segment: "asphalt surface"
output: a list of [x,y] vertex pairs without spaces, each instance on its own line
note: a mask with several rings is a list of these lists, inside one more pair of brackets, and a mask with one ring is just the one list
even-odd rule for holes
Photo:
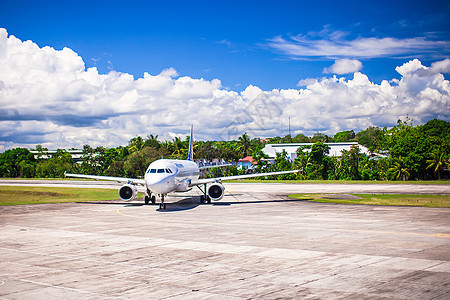
[[[297,193],[379,193],[402,194],[435,194],[450,195],[450,185],[413,184],[314,184],[295,184],[273,183],[236,183],[224,182],[225,187],[237,187],[244,190],[274,193],[282,195]],[[118,183],[109,181],[63,180],[0,180],[0,186],[34,186],[57,187],[92,188],[97,188],[118,189]],[[264,187],[263,190],[259,190],[259,187]],[[145,191],[144,187],[139,189]]]
[[[450,299],[450,209],[323,204],[287,198],[287,193],[317,192],[340,193],[360,192],[409,193],[427,193],[450,194],[448,186],[360,185],[318,185],[226,184],[227,193],[223,200],[214,204],[199,205],[196,190],[191,191],[192,199],[185,194],[169,197],[171,201],[166,210],[159,210],[157,205],[144,206],[138,201],[129,204],[118,200],[105,202],[50,204],[0,207],[0,299],[290,299]],[[87,187],[110,186],[106,183],[64,182],[68,185],[79,185]]]

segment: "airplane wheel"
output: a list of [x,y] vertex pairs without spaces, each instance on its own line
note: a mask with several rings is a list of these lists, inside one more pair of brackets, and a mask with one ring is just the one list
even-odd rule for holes
[[148,205],[149,203],[149,197],[147,196],[144,197],[145,205]]
[[207,204],[211,203],[211,201],[209,197],[207,196],[202,196],[202,203]]
[[152,204],[155,204],[156,202],[156,197],[154,196],[152,196],[151,199]]

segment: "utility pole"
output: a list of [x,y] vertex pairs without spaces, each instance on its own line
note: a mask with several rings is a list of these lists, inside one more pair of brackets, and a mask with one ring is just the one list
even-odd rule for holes
[[289,137],[291,137],[291,132],[290,123],[290,119],[291,117],[290,116],[288,117],[289,121],[289,128],[288,126],[289,130]]

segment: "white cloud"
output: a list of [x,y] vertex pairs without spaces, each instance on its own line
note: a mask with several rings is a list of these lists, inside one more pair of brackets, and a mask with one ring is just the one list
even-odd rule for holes
[[422,65],[422,64],[417,58],[406,63],[401,66],[396,67],[396,71],[403,76],[413,75],[411,74],[417,73],[425,75],[429,74],[429,72],[427,72],[428,68]]
[[450,59],[446,59],[441,61],[436,61],[432,63],[430,67],[423,66],[421,60],[415,59],[401,65],[403,66],[396,67],[396,71],[403,76],[410,75],[423,76],[428,77],[426,76],[431,76],[437,74],[446,74],[450,73]]
[[448,58],[446,59],[441,61],[433,62],[431,65],[430,69],[435,73],[441,73],[450,74],[450,59]]
[[13,147],[22,146],[34,147],[38,143],[50,148],[80,147],[84,144],[110,146],[125,145],[129,139],[137,135],[158,134],[162,139],[187,135],[190,124],[194,124],[197,139],[212,139],[235,138],[246,131],[251,137],[283,135],[282,128],[287,128],[287,119],[291,116],[291,127],[294,132],[310,135],[318,131],[329,134],[348,129],[365,129],[368,125],[383,126],[393,126],[398,119],[409,115],[418,122],[426,121],[434,117],[449,120],[450,84],[441,73],[448,72],[449,60],[435,62],[429,67],[423,66],[419,60],[412,60],[395,69],[402,75],[400,80],[384,81],[380,84],[375,84],[364,74],[356,71],[350,80],[336,76],[298,81],[305,84],[306,88],[266,91],[250,84],[242,93],[226,90],[219,80],[194,79],[187,76],[180,77],[174,68],[169,68],[156,75],[145,73],[142,78],[135,78],[130,74],[114,72],[99,74],[96,68],[86,69],[82,58],[70,49],[56,50],[50,47],[39,47],[31,41],[23,42],[13,36],[7,36],[6,30],[0,28],[0,151]]
[[381,38],[373,37],[368,38],[362,37],[358,37],[354,39],[347,39],[347,33],[340,31],[331,31],[326,28],[320,32],[311,32],[306,35],[291,36],[287,38],[279,36],[273,38],[268,42],[268,46],[293,59],[301,59],[322,58],[335,59],[344,57],[365,58],[390,57],[399,57],[425,55],[436,57],[442,57],[443,53],[448,53],[450,49],[450,41],[437,41],[428,39],[424,37],[420,37],[401,39],[390,37],[385,37]]
[[305,79],[301,79],[297,84],[297,86],[307,86],[313,84],[317,82],[317,79],[311,78],[307,78]]
[[353,59],[340,59],[335,61],[335,63],[331,66],[327,68],[324,68],[323,73],[332,73],[342,75],[340,74],[345,74],[354,73],[359,71],[363,68],[362,64],[359,60]]

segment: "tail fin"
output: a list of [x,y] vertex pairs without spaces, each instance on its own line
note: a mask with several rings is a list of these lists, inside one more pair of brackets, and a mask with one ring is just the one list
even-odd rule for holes
[[187,160],[188,160],[192,161],[193,159],[193,125],[191,125],[190,133],[189,146],[188,155]]

